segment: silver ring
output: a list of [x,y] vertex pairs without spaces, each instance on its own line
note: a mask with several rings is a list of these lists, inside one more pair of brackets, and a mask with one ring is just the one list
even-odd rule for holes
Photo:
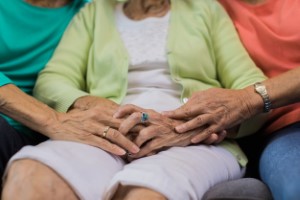
[[144,123],[148,121],[149,119],[149,115],[147,113],[143,112],[141,114],[141,120],[140,118],[141,123]]

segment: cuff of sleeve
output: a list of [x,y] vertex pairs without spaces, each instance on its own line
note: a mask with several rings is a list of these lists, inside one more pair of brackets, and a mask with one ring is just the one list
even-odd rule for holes
[[76,100],[77,99],[83,96],[85,96],[89,95],[89,94],[83,91],[77,90],[76,91],[68,92],[63,95],[59,95],[53,96],[50,98],[45,96],[39,95],[36,93],[34,94],[35,98],[36,98],[43,102],[55,110],[59,112],[63,112],[63,113],[67,112],[69,108]]
[[6,76],[4,74],[0,73],[0,86],[3,86],[7,84],[13,83],[13,81]]
[[72,93],[65,95],[61,96],[59,100],[57,101],[56,102],[54,107],[53,107],[56,111],[61,112],[67,112],[70,107],[76,100],[77,99],[81,97],[89,95],[89,94],[83,91],[76,91],[76,93]]

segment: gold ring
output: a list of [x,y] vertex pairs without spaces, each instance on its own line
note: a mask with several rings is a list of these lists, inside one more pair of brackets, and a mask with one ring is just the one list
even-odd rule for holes
[[106,138],[108,132],[110,128],[109,126],[106,126],[102,134],[102,137],[105,138]]

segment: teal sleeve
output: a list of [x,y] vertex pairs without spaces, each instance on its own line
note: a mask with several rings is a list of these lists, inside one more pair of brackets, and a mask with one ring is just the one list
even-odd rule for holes
[[[221,5],[217,4],[212,11],[214,17],[213,24],[213,29],[214,47],[217,63],[217,70],[218,76],[224,88],[241,89],[253,84],[256,82],[265,80],[266,78],[262,72],[254,63],[251,59],[241,42],[236,31],[234,26],[231,20]],[[241,124],[238,132],[237,137],[241,137],[252,134],[258,131],[266,121],[268,115],[262,114],[248,120]]]
[[34,96],[58,111],[62,112],[66,112],[68,109],[74,102],[77,98],[88,95],[86,91],[86,67],[88,58],[88,54],[91,48],[93,33],[93,27],[94,3],[89,3],[75,16],[69,25],[51,59],[42,72],[40,73],[34,89]]
[[12,83],[12,80],[10,79],[2,73],[0,71],[0,86],[1,86]]

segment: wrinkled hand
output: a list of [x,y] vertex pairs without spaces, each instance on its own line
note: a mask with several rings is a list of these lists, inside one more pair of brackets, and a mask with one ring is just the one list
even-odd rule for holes
[[221,132],[224,130],[229,129],[239,124],[243,121],[249,118],[253,115],[252,112],[251,103],[249,102],[248,93],[244,90],[235,90],[218,88],[209,89],[204,91],[195,92],[191,97],[188,102],[176,110],[172,111],[163,112],[163,115],[175,119],[183,120],[187,120],[187,122],[179,125],[174,128],[179,133],[184,133],[188,131],[192,130],[196,128],[203,127],[203,131],[195,136],[192,140],[193,143],[199,143],[202,139],[202,134],[210,133],[211,134]]
[[[111,153],[118,155],[124,155],[126,152],[126,150],[132,153],[136,153],[140,150],[135,144],[128,139],[117,130],[119,126],[123,119],[117,119],[112,117],[114,112],[115,113],[119,106],[113,102],[109,100],[97,97],[86,96],[78,99],[66,114],[61,113],[57,116],[60,123],[57,129],[56,134],[51,136],[51,139],[58,140],[65,140],[74,141],[98,147]],[[108,130],[108,126],[110,127]]]
[[[138,124],[144,124],[146,127],[142,129],[139,133],[133,140],[141,149],[137,154],[133,154],[129,157],[132,159],[138,158],[153,154],[170,147],[175,146],[187,146],[191,144],[191,138],[201,131],[202,131],[202,128],[195,129],[184,134],[178,134],[173,128],[178,125],[183,123],[182,121],[170,119],[153,110],[140,108],[136,106],[132,105],[126,105],[120,107],[114,116],[114,117],[119,118],[126,118],[121,124],[119,128],[120,132],[125,135],[134,127]],[[142,122],[141,119],[142,112],[147,113],[149,117],[146,122]],[[204,140],[208,139],[210,135],[203,133],[205,134],[201,134],[201,139]],[[206,142],[210,142],[209,140]]]

